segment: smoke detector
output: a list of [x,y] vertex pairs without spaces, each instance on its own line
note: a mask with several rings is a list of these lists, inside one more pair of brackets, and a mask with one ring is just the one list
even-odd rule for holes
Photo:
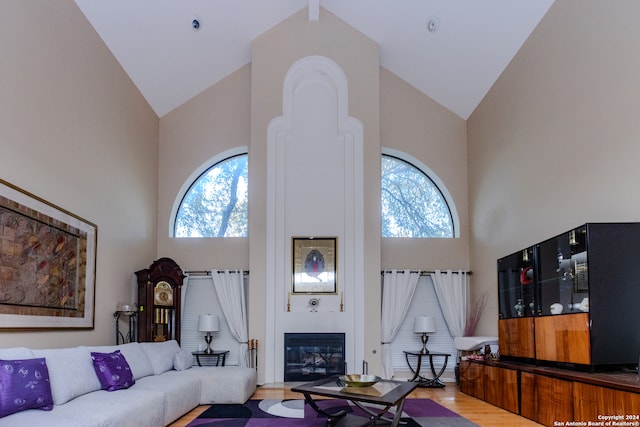
[[433,16],[428,19],[428,20],[426,25],[429,32],[434,33],[435,33],[439,30],[440,24],[439,18],[437,16]]

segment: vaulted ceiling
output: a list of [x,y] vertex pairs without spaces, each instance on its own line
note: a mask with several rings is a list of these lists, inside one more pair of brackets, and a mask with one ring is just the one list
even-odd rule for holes
[[[157,114],[161,117],[249,62],[251,58],[251,40],[303,8],[309,12],[309,19],[316,19],[319,6],[324,8],[378,43],[381,65],[461,117],[467,119],[526,40],[552,4],[552,0],[225,0],[76,0],[77,4]],[[196,32],[193,27],[194,18],[201,24]]]

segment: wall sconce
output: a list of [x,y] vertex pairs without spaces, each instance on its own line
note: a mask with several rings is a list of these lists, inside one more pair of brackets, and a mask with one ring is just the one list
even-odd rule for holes
[[216,332],[220,330],[219,325],[219,320],[218,316],[209,314],[205,315],[200,315],[198,321],[198,331],[206,332],[204,339],[207,344],[207,348],[203,352],[210,355],[213,351],[211,345],[213,338],[210,332]]
[[429,350],[425,347],[428,340],[428,334],[436,331],[435,325],[435,321],[434,317],[428,316],[417,316],[414,321],[414,332],[422,334],[421,340],[422,338],[423,347],[421,351],[422,354],[428,354]]
[[522,258],[523,262],[529,262],[530,260],[529,256],[528,249],[524,249],[522,252]]

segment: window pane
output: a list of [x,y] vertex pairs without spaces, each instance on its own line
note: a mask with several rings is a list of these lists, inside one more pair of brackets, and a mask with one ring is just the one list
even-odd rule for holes
[[454,238],[453,221],[449,207],[444,197],[439,189],[427,175],[411,164],[395,157],[384,155],[382,157],[381,195],[382,213],[382,237],[437,238]]
[[[412,376],[406,361],[404,351],[418,351],[422,349],[421,335],[415,333],[413,328],[415,317],[426,315],[435,317],[436,332],[429,335],[427,347],[430,352],[450,354],[446,369],[441,378],[445,382],[454,380],[455,376],[454,372],[457,352],[453,344],[453,338],[450,333],[436,295],[432,279],[428,276],[420,276],[418,283],[405,318],[391,344],[392,364],[395,372],[399,377]],[[433,357],[436,371],[440,369],[444,361],[444,357]],[[421,375],[429,372],[428,359],[422,359]],[[415,368],[416,364],[415,358],[410,358],[411,365]]]
[[[182,315],[180,347],[191,352],[196,351],[206,346],[203,332],[198,331],[198,323],[199,315],[205,313],[218,314],[220,331],[214,333],[215,337],[211,346],[213,350],[218,351],[228,350],[225,360],[225,366],[239,366],[240,350],[238,342],[233,336],[222,310],[220,302],[213,286],[211,276],[194,276],[189,277],[188,292],[184,293],[184,287],[182,297],[186,299]],[[215,362],[216,358],[200,358],[203,366],[208,365]]]
[[221,161],[210,168],[195,181],[184,196],[176,215],[174,237],[246,237],[248,233],[248,184],[247,154],[243,154]]

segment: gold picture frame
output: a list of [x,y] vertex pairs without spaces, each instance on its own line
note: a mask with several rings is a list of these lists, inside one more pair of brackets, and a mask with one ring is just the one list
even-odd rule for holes
[[292,294],[337,294],[337,237],[292,237]]
[[97,226],[63,209],[0,179],[0,330],[79,329],[94,329],[95,285]]

